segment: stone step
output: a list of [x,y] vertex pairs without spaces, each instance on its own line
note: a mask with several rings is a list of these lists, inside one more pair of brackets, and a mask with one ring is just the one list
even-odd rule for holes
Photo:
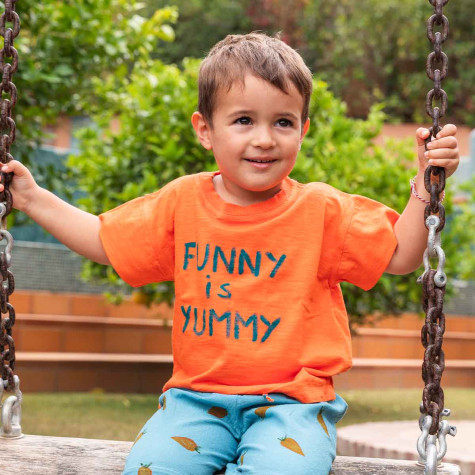
[[[90,316],[26,314],[20,313],[17,317],[13,333],[17,351],[50,352],[122,353],[165,354],[171,353],[171,322],[166,319],[136,319]],[[420,339],[420,330],[408,330],[377,328],[359,328],[352,340],[353,356],[364,358],[413,358],[422,359],[424,352]],[[445,331],[444,340],[444,350],[447,359],[475,359],[475,333]]]
[[[334,377],[334,384],[337,391],[343,389],[363,389],[406,388],[423,388],[422,371],[422,359],[367,358],[354,358],[352,370]],[[442,386],[449,387],[464,387],[471,388],[475,387],[475,360],[462,360],[446,359],[445,368],[442,379]]]
[[[153,305],[149,308],[135,301],[134,296],[126,296],[122,304],[116,305],[109,302],[103,295],[93,294],[58,292],[31,290],[15,290],[10,299],[18,313],[33,314],[68,315],[79,316],[100,316],[118,318],[158,318],[172,320],[174,310],[165,303]],[[398,316],[381,318],[374,316],[370,317],[367,325],[376,328],[411,329],[419,330],[423,323],[422,315],[414,313],[404,313]],[[469,315],[457,315],[447,314],[447,330],[475,333],[475,307]]]
[[[408,460],[418,460],[416,445],[417,440],[421,433],[417,421],[398,421],[396,422],[374,422],[354,425],[338,428],[337,453],[345,456],[368,457]],[[473,449],[475,445],[475,421],[453,421],[450,417],[446,419],[450,425],[457,426],[457,433],[456,437],[446,436],[448,450],[442,461],[458,465],[463,475],[475,475],[475,453]]]
[[[424,322],[424,314],[411,313],[407,312],[397,316],[373,317],[369,317],[365,327],[376,328],[381,328],[407,330],[418,330],[419,332]],[[446,313],[446,331],[463,332],[475,333],[475,315],[454,315]]]
[[[172,355],[116,354],[90,353],[40,352],[16,352],[16,369],[21,381],[21,388],[26,392],[87,391],[99,388],[109,392],[160,393],[164,384],[172,374]],[[382,359],[356,358],[352,369],[334,378],[336,391],[344,389],[423,388],[421,376],[421,360],[405,359]],[[475,360],[447,360],[442,382],[444,387],[475,387]]]
[[149,307],[135,301],[134,294],[125,297],[120,305],[116,305],[107,300],[106,296],[99,294],[92,294],[25,290],[16,290],[9,298],[17,313],[58,315],[89,316],[120,318],[153,318],[172,319],[173,309],[165,303],[154,304]]
[[[424,352],[424,348],[421,342],[421,330],[417,330],[374,328],[358,328],[356,334],[352,338],[353,357],[366,358],[411,358],[422,359]],[[443,341],[443,349],[447,359],[475,359],[475,333],[456,331],[449,331],[446,329]]]
[[16,320],[13,333],[17,351],[36,352],[124,353],[161,354],[171,354],[171,325],[168,320],[158,319],[133,319],[91,316],[18,314]]

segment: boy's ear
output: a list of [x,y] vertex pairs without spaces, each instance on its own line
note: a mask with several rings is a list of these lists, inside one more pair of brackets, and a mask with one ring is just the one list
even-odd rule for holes
[[193,112],[191,119],[192,125],[199,140],[202,146],[207,150],[211,150],[212,148],[211,136],[210,131],[211,131],[211,127],[200,112]]

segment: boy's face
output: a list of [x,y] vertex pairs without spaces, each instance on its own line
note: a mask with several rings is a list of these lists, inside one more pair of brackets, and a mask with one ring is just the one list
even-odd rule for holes
[[292,83],[287,94],[265,81],[250,74],[246,74],[243,88],[238,82],[228,91],[218,92],[212,127],[208,124],[200,113],[196,112],[191,119],[201,144],[207,149],[213,152],[221,173],[215,179],[215,189],[225,201],[244,206],[268,199],[280,190],[282,180],[289,174],[294,166],[301,142],[308,129],[309,121],[302,125],[301,115],[305,101]]

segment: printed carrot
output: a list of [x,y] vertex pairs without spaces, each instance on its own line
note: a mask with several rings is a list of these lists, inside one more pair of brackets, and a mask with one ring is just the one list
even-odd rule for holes
[[265,415],[266,411],[272,406],[263,406],[258,408],[254,411],[256,415],[263,419],[265,418]]
[[138,471],[137,475],[152,475],[152,470],[148,467],[152,464],[150,463],[146,465],[141,464],[141,466]]
[[195,451],[199,453],[201,453],[199,451],[200,447],[191,439],[186,437],[180,437],[174,436],[176,437],[170,437],[184,447],[186,449],[190,451]]
[[317,416],[317,419],[321,426],[324,430],[326,433],[328,437],[329,435],[329,433],[325,422],[321,413],[320,411]]
[[302,450],[297,442],[293,439],[286,436],[282,437],[284,438],[277,438],[282,442],[280,442],[282,446],[303,456],[305,456]]
[[133,446],[137,443],[140,438],[146,433],[146,430],[143,430],[143,431],[139,433],[134,442]]
[[228,415],[228,411],[225,409],[221,407],[217,406],[212,406],[208,411],[209,414],[219,418],[223,418],[227,416]]

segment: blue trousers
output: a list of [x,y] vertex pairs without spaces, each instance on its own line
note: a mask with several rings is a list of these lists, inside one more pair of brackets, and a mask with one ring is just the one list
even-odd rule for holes
[[328,402],[305,404],[282,394],[270,394],[269,398],[259,395],[228,395],[198,392],[174,388],[162,394],[159,399],[159,408],[139,433],[127,460],[123,475],[210,475],[225,469],[225,474],[280,475],[328,475],[336,453],[336,432],[335,425],[346,413],[347,403],[340,397]]

